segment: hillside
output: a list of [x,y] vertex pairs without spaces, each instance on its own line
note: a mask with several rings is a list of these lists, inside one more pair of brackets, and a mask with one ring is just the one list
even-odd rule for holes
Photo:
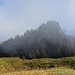
[[75,57],[68,57],[66,58],[61,58],[57,59],[47,58],[38,59],[28,60],[17,58],[0,58],[0,73],[5,73],[14,72],[17,71],[15,72],[19,71],[28,70],[43,69],[55,68],[60,67],[71,68],[75,69]]
[[69,41],[67,36],[66,35],[62,30],[60,26],[59,22],[58,22],[52,20],[50,21],[46,22],[48,23],[44,23],[37,28],[35,29],[28,30],[23,34],[25,35],[18,36],[20,35],[15,36],[14,40],[13,38],[8,39],[8,40],[1,43],[0,48],[0,57],[17,57],[29,59],[38,58],[59,58],[63,57],[74,56],[75,54],[75,46],[74,48],[75,43],[74,39],[71,41]]

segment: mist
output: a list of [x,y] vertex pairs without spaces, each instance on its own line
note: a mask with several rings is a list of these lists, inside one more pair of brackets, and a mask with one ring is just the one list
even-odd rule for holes
[[11,38],[6,41],[2,42],[0,45],[0,51],[1,49],[0,54],[1,56],[0,57],[17,57],[29,59],[38,58],[58,58],[65,57],[74,56],[75,54],[75,37],[69,36],[68,37],[62,29],[61,30],[60,23],[57,21],[53,20],[49,20],[45,23],[42,23],[40,26],[35,29],[27,30],[24,34],[20,36],[21,35],[16,35],[15,38]]
[[60,22],[60,27],[61,25],[62,30],[64,30],[67,35],[71,35],[74,36],[75,34],[75,25],[74,27],[75,23],[74,19],[75,17],[75,1],[73,0],[69,0],[63,1],[65,0],[56,0],[58,1],[52,0],[31,0],[33,1],[27,0],[14,0],[12,1],[8,0],[4,1],[6,0],[0,0],[0,41],[4,41],[7,40],[12,37],[13,37],[14,39],[15,35],[20,34],[18,35],[23,35],[23,34],[26,30],[30,30],[31,28],[34,29],[38,27],[43,23],[45,23],[49,20],[55,20],[59,22]]

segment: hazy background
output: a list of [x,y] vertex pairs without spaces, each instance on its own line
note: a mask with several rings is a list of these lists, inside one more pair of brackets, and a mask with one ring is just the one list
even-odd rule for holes
[[14,37],[17,33],[18,34],[22,35],[27,29],[36,28],[43,23],[47,22],[48,20],[52,20],[52,19],[60,22],[60,26],[61,26],[64,31],[65,29],[66,34],[75,35],[75,0],[0,0],[0,41],[3,41],[9,39],[10,37]]

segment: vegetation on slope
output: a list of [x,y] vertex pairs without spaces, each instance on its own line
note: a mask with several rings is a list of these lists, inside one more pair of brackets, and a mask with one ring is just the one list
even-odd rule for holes
[[14,40],[13,38],[9,39],[8,40],[1,43],[0,48],[0,57],[15,57],[19,56],[21,58],[31,59],[38,58],[59,58],[63,57],[74,56],[75,54],[75,39],[69,40],[65,33],[63,32],[59,24],[60,23],[55,21],[51,20],[53,21],[49,21],[46,23],[44,23],[37,28],[35,29],[28,30],[23,34],[25,35],[18,36],[20,35],[15,36]]
[[23,71],[15,72],[5,73],[1,75],[75,75],[75,71],[72,69],[61,67],[56,67],[58,68],[54,68],[43,70],[35,70]]
[[75,57],[66,57],[68,58],[64,58],[54,59],[48,58],[36,59],[28,60],[17,58],[0,58],[0,71],[1,73],[12,72],[17,71],[28,70],[32,70],[35,69],[33,70],[38,69],[46,69],[58,67],[63,67],[61,66],[75,69]]

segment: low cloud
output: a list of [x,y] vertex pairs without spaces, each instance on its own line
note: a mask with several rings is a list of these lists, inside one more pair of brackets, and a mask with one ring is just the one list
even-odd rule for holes
[[[75,14],[75,0],[62,1],[60,0],[56,1],[52,0],[2,0],[1,4],[0,5],[0,34],[1,38],[0,40],[5,40],[11,37],[13,37],[18,34],[20,34],[20,35],[24,33],[27,29],[36,28],[41,24],[47,22],[47,21],[52,19],[57,20],[62,24],[62,27],[66,30],[67,28],[68,34],[69,32],[68,30],[71,30],[69,29],[70,28],[74,25],[71,26],[70,25],[70,21],[72,17],[73,16],[74,18]],[[75,21],[72,21],[75,19],[72,19],[71,23],[72,22],[74,24],[75,24]],[[70,1],[70,3],[67,2]],[[69,9],[69,11],[66,10]],[[73,26],[72,30],[74,28]],[[68,25],[69,27],[68,29]],[[70,15],[72,16],[69,16]]]
[[[7,38],[8,37],[9,39],[9,35],[11,37],[16,35],[17,34],[22,34],[28,29],[37,27],[37,26],[43,22],[44,22],[45,19],[47,19],[48,14],[51,14],[51,7],[48,7],[46,3],[41,1],[42,2],[34,1],[35,0],[31,1],[21,0],[11,0],[13,1],[8,0],[6,1],[4,1],[2,5],[0,7],[0,12],[1,10],[0,15],[0,35],[1,33],[4,38],[5,34]],[[33,4],[33,1],[35,2]],[[38,24],[35,23],[39,22],[38,23]]]

